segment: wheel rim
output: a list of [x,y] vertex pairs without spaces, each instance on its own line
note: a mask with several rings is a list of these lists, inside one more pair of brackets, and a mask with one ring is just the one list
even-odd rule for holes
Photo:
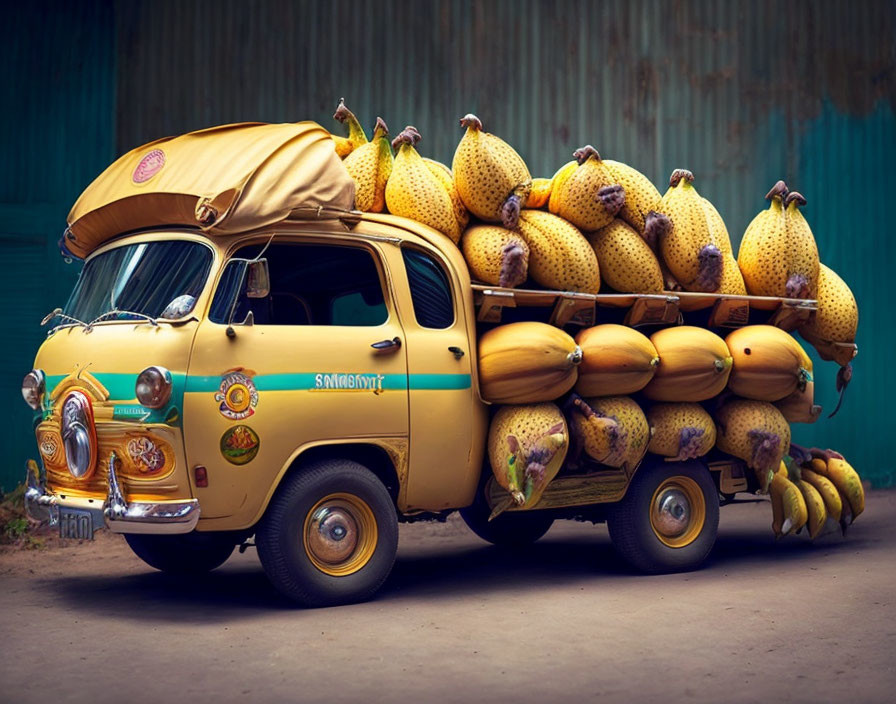
[[680,548],[691,544],[699,535],[703,529],[706,517],[705,499],[699,485],[689,477],[677,476],[666,480],[657,488],[653,495],[650,506],[650,520],[651,526],[658,539],[665,545],[672,548]]
[[330,576],[347,576],[360,570],[368,563],[376,549],[378,534],[374,512],[364,500],[352,494],[336,493],[322,498],[307,513],[303,527],[303,544],[307,555],[316,568]]

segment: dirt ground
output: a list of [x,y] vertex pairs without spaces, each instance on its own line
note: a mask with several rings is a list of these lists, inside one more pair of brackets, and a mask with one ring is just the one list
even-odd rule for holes
[[830,534],[812,544],[802,535],[774,542],[768,503],[723,507],[719,540],[705,568],[693,573],[650,577],[632,574],[614,553],[604,527],[560,521],[542,541],[523,553],[504,552],[480,542],[455,516],[446,524],[402,525],[398,560],[391,577],[374,602],[330,609],[300,610],[287,605],[268,585],[253,550],[233,556],[223,567],[200,579],[173,578],[151,570],[130,554],[120,537],[98,534],[98,541],[65,548],[0,553],[0,702],[115,701],[391,702],[556,701],[659,701],[718,702],[889,701],[896,683],[896,544],[892,538],[896,511],[896,491],[870,493],[867,509],[845,539]]

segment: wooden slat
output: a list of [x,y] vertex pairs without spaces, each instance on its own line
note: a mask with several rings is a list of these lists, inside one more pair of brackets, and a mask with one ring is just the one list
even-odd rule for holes
[[[508,511],[534,510],[564,508],[619,501],[624,495],[629,479],[621,469],[617,471],[601,471],[581,475],[559,476],[551,481],[538,503],[530,509],[508,508]],[[491,477],[487,486],[487,495],[490,506],[494,507],[506,499],[508,493]]]

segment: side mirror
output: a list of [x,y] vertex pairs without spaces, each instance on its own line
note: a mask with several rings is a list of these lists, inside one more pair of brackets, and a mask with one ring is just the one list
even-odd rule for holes
[[270,293],[271,288],[270,283],[270,276],[267,258],[265,258],[249,261],[246,276],[246,294],[248,298],[266,298]]

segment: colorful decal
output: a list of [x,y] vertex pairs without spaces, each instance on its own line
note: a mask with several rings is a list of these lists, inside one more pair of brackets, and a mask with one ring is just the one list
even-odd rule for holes
[[166,162],[165,153],[160,149],[154,149],[144,156],[137,165],[134,170],[132,176],[132,180],[134,184],[142,184],[148,181],[162,169]]
[[228,462],[237,465],[243,465],[249,463],[258,453],[260,442],[257,434],[250,427],[243,425],[238,425],[227,430],[221,438],[220,445],[221,453]]
[[330,390],[373,391],[377,396],[383,392],[383,386],[384,374],[354,374],[332,373],[317,373],[314,379],[314,390]]
[[225,375],[220,384],[219,390],[215,395],[215,400],[220,403],[219,410],[225,417],[231,420],[243,420],[253,415],[258,402],[258,393],[253,380],[241,372],[232,372]]
[[143,436],[140,436],[129,439],[127,446],[128,455],[140,473],[152,473],[163,469],[165,462],[165,457],[162,451],[150,438]]
[[41,439],[39,445],[39,449],[42,455],[52,458],[57,453],[59,448],[56,439],[52,436],[48,434],[44,434]]

